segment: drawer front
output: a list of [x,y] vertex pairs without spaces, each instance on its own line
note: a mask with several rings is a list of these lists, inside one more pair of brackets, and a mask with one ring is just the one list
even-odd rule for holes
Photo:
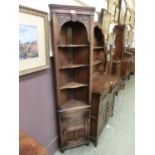
[[90,112],[89,107],[88,109],[82,110],[78,110],[73,112],[63,113],[60,114],[60,118],[61,124],[60,123],[61,133],[61,145],[64,146],[65,146],[78,143],[78,140],[81,140],[87,138],[90,134]]

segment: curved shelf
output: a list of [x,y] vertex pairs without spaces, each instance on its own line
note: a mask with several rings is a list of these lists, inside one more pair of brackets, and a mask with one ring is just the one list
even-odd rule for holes
[[94,49],[96,50],[99,49],[104,49],[104,46],[94,46],[93,50]]
[[72,89],[82,87],[88,86],[88,84],[81,83],[75,82],[69,82],[64,85],[65,86],[60,87],[60,90],[68,89]]
[[68,44],[70,45],[60,44],[62,45],[58,45],[57,47],[62,48],[71,48],[84,47],[89,47],[89,45],[87,44]]
[[69,65],[65,65],[61,67],[59,68],[61,69],[70,69],[83,67],[90,66],[87,64],[67,64]]
[[57,110],[60,112],[74,110],[86,108],[90,107],[90,105],[89,105],[85,102],[79,100],[73,99],[71,99],[66,102],[61,106],[61,110]]
[[93,65],[96,65],[101,63],[105,61],[103,60],[94,60],[93,63]]

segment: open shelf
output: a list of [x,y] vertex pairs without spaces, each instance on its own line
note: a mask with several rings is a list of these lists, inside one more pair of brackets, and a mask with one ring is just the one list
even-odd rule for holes
[[62,105],[61,110],[58,111],[66,111],[79,109],[86,108],[90,107],[90,105],[89,105],[85,102],[79,100],[73,99],[71,99],[67,101]]
[[96,65],[104,62],[104,60],[94,60],[93,63],[93,65]]
[[75,45],[71,44],[68,45],[62,44],[57,46],[60,48],[71,48],[84,47],[89,47],[89,45],[85,44],[79,44]]
[[64,85],[65,86],[60,87],[60,90],[67,89],[72,89],[82,87],[88,86],[88,84],[81,83],[75,82],[69,82]]
[[99,49],[104,49],[104,46],[94,46],[93,50],[94,49],[96,50]]
[[71,69],[75,68],[86,67],[90,65],[87,64],[68,64],[63,66],[59,69]]

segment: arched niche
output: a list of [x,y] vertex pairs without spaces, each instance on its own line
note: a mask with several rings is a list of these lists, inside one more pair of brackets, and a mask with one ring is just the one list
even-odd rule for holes
[[99,25],[95,25],[94,30],[94,46],[104,46],[105,44],[105,40],[103,32],[100,26]]
[[72,45],[79,45],[83,44],[87,45],[88,43],[88,38],[87,31],[84,24],[78,21],[74,22],[73,21],[69,21],[65,23],[64,23],[60,30],[59,43],[59,44]]

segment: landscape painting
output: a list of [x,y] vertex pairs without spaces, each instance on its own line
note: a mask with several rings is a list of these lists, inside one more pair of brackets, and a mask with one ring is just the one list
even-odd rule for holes
[[19,25],[19,60],[23,60],[33,58],[35,58],[39,56],[38,53],[38,48],[37,33],[37,27],[35,26],[23,25]]

